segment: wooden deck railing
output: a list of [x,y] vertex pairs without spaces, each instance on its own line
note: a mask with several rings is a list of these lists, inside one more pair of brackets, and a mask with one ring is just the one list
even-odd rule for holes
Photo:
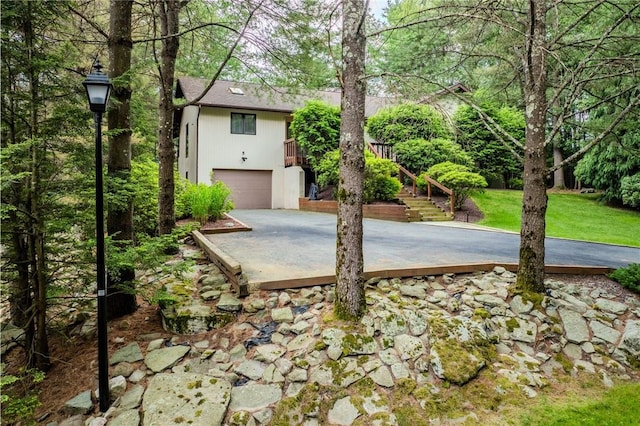
[[292,138],[284,141],[284,149],[285,157],[284,162],[285,167],[296,166],[300,166],[308,164],[306,157],[295,141],[296,140]]
[[[425,175],[425,179],[427,184],[427,196],[430,200],[432,196],[432,186],[435,186],[448,195],[449,195],[450,209],[452,216],[454,215],[454,192],[430,177]],[[388,155],[392,152],[391,147],[385,144],[367,142],[368,148],[376,157],[390,159],[395,162],[395,158],[391,158],[380,154],[378,150],[382,146],[386,147],[381,149]],[[399,180],[403,181],[402,177],[403,175],[412,181],[412,189],[414,196],[417,194],[417,177],[401,165],[399,163]]]

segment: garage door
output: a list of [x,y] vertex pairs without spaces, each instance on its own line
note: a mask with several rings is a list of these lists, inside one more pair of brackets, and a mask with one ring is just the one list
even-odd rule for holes
[[215,169],[214,174],[215,180],[219,180],[225,183],[231,190],[231,197],[233,200],[235,208],[244,209],[271,209],[272,205],[271,201],[272,195],[272,172],[270,171]]

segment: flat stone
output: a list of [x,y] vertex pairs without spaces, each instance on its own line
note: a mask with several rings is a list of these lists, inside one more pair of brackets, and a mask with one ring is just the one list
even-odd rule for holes
[[328,411],[328,420],[330,424],[345,426],[350,426],[361,414],[356,406],[351,401],[351,397],[346,397],[336,401],[333,407]]
[[381,331],[384,336],[391,337],[398,335],[407,333],[407,323],[406,319],[402,316],[395,313],[391,313],[391,314],[384,316],[381,322]]
[[372,337],[366,335],[354,334],[348,334],[343,337],[341,345],[343,356],[362,355],[368,355],[376,353],[379,348],[376,340]]
[[563,324],[567,340],[573,343],[580,344],[589,340],[590,336],[586,321],[584,319],[581,314],[573,310],[567,309],[559,309],[558,312]]
[[181,359],[190,351],[190,347],[179,345],[160,349],[148,353],[144,360],[145,365],[153,372],[157,373],[176,364]]
[[275,364],[269,364],[264,370],[262,377],[265,383],[283,383],[285,380],[284,376],[279,372]]
[[282,346],[275,344],[267,344],[263,345],[256,346],[256,351],[254,357],[255,360],[270,363],[274,362],[283,355],[287,351]]
[[90,389],[79,394],[65,403],[63,409],[64,412],[69,415],[83,415],[89,413],[93,408],[93,403]]
[[145,376],[146,378],[146,374],[143,370],[137,369],[128,377],[128,381],[132,383],[139,383]]
[[188,373],[176,373],[172,374],[158,374],[152,377],[143,398],[142,409],[144,413],[142,426],[175,424],[180,423],[192,425],[213,426],[221,425],[228,406],[232,390],[229,382],[204,375]]
[[140,425],[140,414],[139,410],[135,409],[127,409],[122,411],[118,410],[114,417],[109,419],[108,424],[110,426],[136,426]]
[[302,334],[297,336],[287,344],[287,350],[291,352],[299,350],[306,350],[312,345],[316,343],[316,339],[308,334]]
[[637,359],[640,360],[640,320],[631,320],[633,321],[628,321],[624,330],[619,347],[629,353]]
[[140,406],[145,389],[142,385],[136,385],[131,387],[120,399],[119,409],[125,410],[134,409]]
[[253,380],[259,380],[263,375],[266,367],[263,363],[253,360],[246,360],[241,363],[235,368],[234,372],[241,375],[249,378]]
[[128,377],[133,373],[134,369],[134,368],[133,364],[126,362],[121,362],[116,365],[112,368],[111,373],[114,376],[121,376]]
[[203,293],[202,292],[200,296],[203,300],[208,301],[215,300],[219,298],[221,296],[222,292],[218,290],[210,290]]
[[426,290],[422,287],[417,286],[413,285],[403,285],[399,287],[400,293],[404,296],[414,297],[421,299],[425,299],[427,295]]
[[118,350],[112,354],[109,360],[110,365],[114,365],[123,362],[133,363],[141,360],[144,358],[141,350],[137,342],[132,342],[124,347]]
[[403,334],[405,335],[398,335],[394,337],[394,346],[400,355],[401,360],[414,360],[423,354],[425,350],[424,345],[421,339],[417,337],[409,335]]
[[388,367],[384,366],[380,366],[380,367],[376,369],[369,373],[369,376],[377,385],[389,388],[393,387],[395,383],[393,377],[390,372]]
[[282,390],[280,386],[275,384],[249,384],[247,385],[234,387],[231,391],[231,400],[228,408],[232,411],[256,411],[265,408],[281,399],[282,395]]
[[109,394],[111,399],[113,400],[121,396],[125,393],[127,386],[127,382],[125,377],[121,376],[117,376],[109,379]]
[[404,313],[409,326],[409,330],[412,335],[416,336],[420,336],[426,332],[427,328],[427,322],[423,315],[411,310],[406,310]]
[[620,339],[621,333],[613,328],[597,320],[593,320],[589,322],[589,326],[593,333],[593,337],[603,340],[610,343],[617,344],[618,340]]
[[342,339],[346,336],[346,332],[340,329],[334,328],[327,328],[322,331],[321,336],[322,341],[328,346],[336,345],[334,346],[340,346],[342,342]]
[[595,302],[596,308],[604,311],[613,313],[617,315],[623,314],[627,311],[628,307],[626,304],[604,298],[598,298]]
[[242,302],[236,297],[229,293],[224,293],[220,295],[220,299],[216,305],[217,309],[226,312],[239,312],[242,308]]
[[517,295],[510,301],[510,307],[513,312],[518,315],[530,312],[533,308],[533,303],[530,301],[524,301],[521,295]]
[[479,302],[486,306],[493,307],[508,307],[505,301],[499,297],[488,294],[475,295],[474,299]]
[[293,312],[290,307],[285,307],[281,308],[275,308],[271,310],[271,316],[273,321],[280,322],[292,322],[294,318]]

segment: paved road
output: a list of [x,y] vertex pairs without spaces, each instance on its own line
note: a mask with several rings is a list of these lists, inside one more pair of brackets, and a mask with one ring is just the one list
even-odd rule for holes
[[[207,236],[212,242],[240,263],[250,283],[331,275],[335,274],[335,249],[336,215],[292,210],[234,210],[231,215],[252,227],[253,231]],[[403,223],[369,219],[364,219],[364,253],[365,271],[476,263],[518,263],[519,235],[500,231],[475,229],[424,222],[414,223]],[[621,267],[633,262],[640,263],[640,249],[621,246],[546,238],[546,264]]]

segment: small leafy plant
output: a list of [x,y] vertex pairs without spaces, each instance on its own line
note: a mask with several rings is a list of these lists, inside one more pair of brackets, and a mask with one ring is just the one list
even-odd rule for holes
[[16,375],[10,374],[5,374],[5,363],[0,363],[0,400],[2,407],[2,420],[3,424],[14,424],[14,422],[24,422],[21,424],[36,424],[34,417],[35,411],[41,404],[38,397],[38,393],[35,388],[36,384],[42,382],[45,376],[40,370],[34,369],[23,370]]
[[216,221],[221,218],[227,212],[233,209],[234,205],[230,198],[231,191],[222,181],[216,181],[211,185],[207,185],[203,183],[197,184],[188,184],[184,192],[185,204],[190,212],[192,217],[198,221],[203,225],[210,220]]
[[619,283],[624,287],[636,293],[640,293],[640,263],[632,263],[626,267],[617,269],[609,275],[609,277]]

